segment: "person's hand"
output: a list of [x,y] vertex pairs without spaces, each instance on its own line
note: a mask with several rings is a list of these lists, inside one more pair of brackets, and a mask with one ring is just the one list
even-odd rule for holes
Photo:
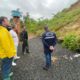
[[56,49],[52,46],[51,45],[49,49],[52,51],[54,51]]

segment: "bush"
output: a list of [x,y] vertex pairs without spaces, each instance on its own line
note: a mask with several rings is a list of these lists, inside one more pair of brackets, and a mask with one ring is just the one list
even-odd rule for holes
[[64,48],[65,47],[68,48],[70,50],[75,51],[80,49],[80,37],[78,37],[75,35],[70,34],[70,35],[65,36],[64,40],[62,44]]

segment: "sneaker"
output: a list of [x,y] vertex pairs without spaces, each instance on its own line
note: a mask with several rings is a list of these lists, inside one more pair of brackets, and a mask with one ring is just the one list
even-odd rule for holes
[[12,62],[12,66],[16,66],[17,64],[14,62]]
[[9,75],[10,77],[13,76],[13,72],[12,71]]
[[21,59],[19,58],[21,57],[18,56],[14,57],[14,59]]

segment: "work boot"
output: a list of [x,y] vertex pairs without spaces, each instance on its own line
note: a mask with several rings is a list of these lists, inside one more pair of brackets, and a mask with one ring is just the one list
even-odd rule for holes
[[44,66],[43,69],[44,70],[48,71],[49,67],[50,66]]

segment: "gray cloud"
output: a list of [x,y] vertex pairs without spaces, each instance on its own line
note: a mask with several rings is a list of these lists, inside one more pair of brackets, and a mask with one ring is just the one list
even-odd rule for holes
[[29,12],[31,17],[36,19],[37,18],[42,17],[46,18],[50,18],[54,12],[54,14],[55,14],[60,11],[63,10],[63,9],[68,7],[72,4],[78,0],[1,0],[0,5],[0,16],[6,16],[11,17],[11,12],[10,14],[11,10],[17,9],[15,8],[20,8],[24,15],[26,12]]

